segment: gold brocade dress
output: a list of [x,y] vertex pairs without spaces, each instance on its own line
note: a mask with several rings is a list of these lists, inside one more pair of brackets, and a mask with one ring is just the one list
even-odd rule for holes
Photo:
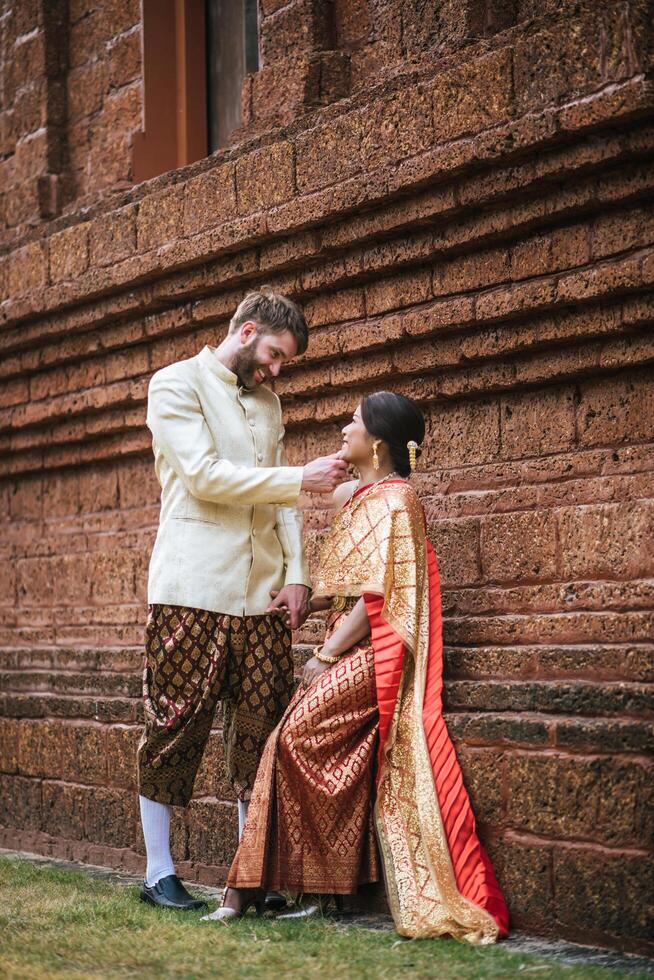
[[371,628],[370,637],[355,646],[307,688],[299,688],[283,718],[267,742],[256,779],[243,836],[228,877],[229,886],[343,894],[355,892],[360,884],[380,879],[382,867],[388,900],[399,933],[421,939],[447,934],[473,944],[491,943],[508,933],[508,911],[489,860],[477,836],[474,815],[442,713],[442,628],[440,586],[435,555],[426,537],[424,511],[411,485],[398,479],[358,493],[335,517],[322,552],[314,593],[346,597],[345,609],[329,612],[328,633],[333,631],[363,595]]

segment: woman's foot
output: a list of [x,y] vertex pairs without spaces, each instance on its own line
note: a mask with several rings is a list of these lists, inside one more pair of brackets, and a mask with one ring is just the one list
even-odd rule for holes
[[277,920],[303,920],[311,918],[338,915],[343,912],[343,895],[318,894],[320,895],[303,894],[297,901],[294,907],[278,916]]
[[257,915],[261,915],[264,897],[262,890],[248,889],[241,889],[226,887],[223,892],[220,906],[213,913],[202,917],[200,921],[218,921],[223,922],[243,917],[250,907],[254,905]]

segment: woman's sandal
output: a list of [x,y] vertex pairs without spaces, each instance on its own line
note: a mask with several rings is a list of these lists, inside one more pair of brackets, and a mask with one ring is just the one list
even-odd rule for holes
[[230,887],[226,886],[223,891],[219,907],[213,912],[207,915],[201,917],[201,921],[226,923],[243,917],[251,907],[254,907],[257,915],[262,916],[264,898],[260,892],[254,892],[239,911],[225,906],[225,900]]

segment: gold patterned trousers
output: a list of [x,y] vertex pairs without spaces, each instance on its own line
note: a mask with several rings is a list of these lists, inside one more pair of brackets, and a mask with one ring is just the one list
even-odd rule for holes
[[155,604],[150,606],[146,630],[146,651],[143,683],[145,728],[138,750],[139,794],[156,801],[179,806],[188,805],[219,700],[223,702],[223,730],[227,770],[238,799],[248,799],[265,742],[286,708],[293,690],[293,667],[290,632],[278,615],[237,617],[193,608]]

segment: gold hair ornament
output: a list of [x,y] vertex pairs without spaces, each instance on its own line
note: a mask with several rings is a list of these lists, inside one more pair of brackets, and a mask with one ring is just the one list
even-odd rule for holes
[[415,440],[410,440],[407,444],[409,454],[409,458],[410,468],[412,472],[416,469],[417,455],[418,445]]

